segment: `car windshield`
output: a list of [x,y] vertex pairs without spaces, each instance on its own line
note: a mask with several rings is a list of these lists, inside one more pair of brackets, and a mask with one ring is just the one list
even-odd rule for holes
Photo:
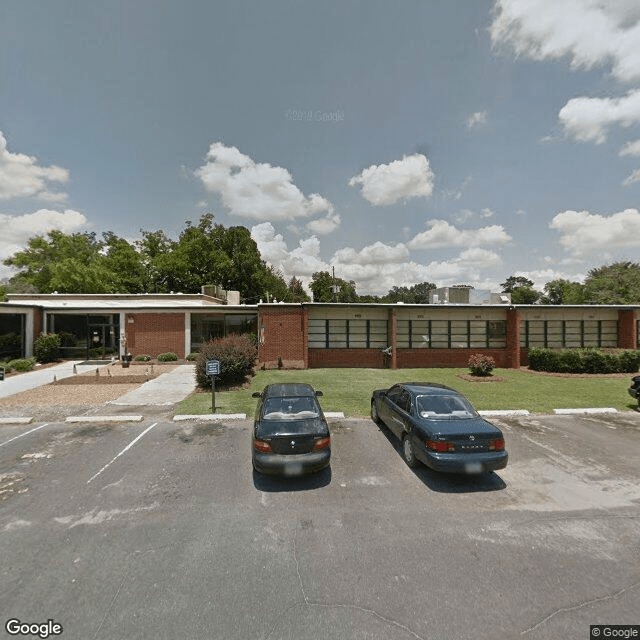
[[417,407],[418,413],[421,417],[431,419],[465,419],[475,417],[476,413],[474,409],[466,399],[460,396],[454,395],[422,395],[417,397]]
[[263,416],[263,420],[294,420],[315,418],[319,417],[318,407],[314,397],[275,397],[273,398],[267,398],[264,405]]

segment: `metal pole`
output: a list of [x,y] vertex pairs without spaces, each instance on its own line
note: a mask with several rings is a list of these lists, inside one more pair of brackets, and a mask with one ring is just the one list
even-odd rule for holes
[[215,396],[215,375],[213,375],[212,378],[212,413],[214,414],[216,413]]

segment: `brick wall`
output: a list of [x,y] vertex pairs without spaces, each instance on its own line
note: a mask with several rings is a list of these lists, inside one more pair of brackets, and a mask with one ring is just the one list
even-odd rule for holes
[[281,366],[285,368],[304,368],[308,367],[307,351],[306,311],[298,305],[292,306],[280,305],[266,306],[260,308],[259,321],[259,338],[258,359],[259,365],[267,369]]
[[501,368],[505,368],[509,366],[509,355],[507,351],[503,349],[480,349],[476,348],[470,349],[465,348],[447,349],[398,349],[397,360],[397,368],[444,367],[467,367],[470,355],[477,354],[488,355],[494,358],[497,367]]
[[134,356],[146,354],[155,357],[160,353],[171,352],[175,353],[181,358],[185,357],[184,347],[185,343],[184,313],[127,313],[124,328],[129,352]]
[[380,349],[348,349],[309,349],[309,368],[353,367],[358,368],[383,368],[384,364],[384,355]]
[[618,347],[628,349],[637,349],[637,343],[636,314],[634,310],[618,310]]

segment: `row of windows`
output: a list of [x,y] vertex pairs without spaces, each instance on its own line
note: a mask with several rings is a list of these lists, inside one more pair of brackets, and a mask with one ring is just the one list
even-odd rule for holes
[[397,347],[402,348],[440,348],[444,349],[457,348],[506,348],[506,321],[500,320],[495,321],[479,320],[399,320],[397,324]]
[[520,343],[522,347],[568,348],[591,347],[616,347],[618,339],[618,325],[616,320],[526,320],[521,325],[521,339]]
[[[397,325],[397,347],[402,348],[504,348],[506,344],[506,321],[462,320],[398,320]],[[308,325],[308,348],[385,348],[388,344],[388,320],[310,319]]]
[[387,320],[335,319],[310,319],[308,323],[308,348],[384,348],[388,345],[387,332]]

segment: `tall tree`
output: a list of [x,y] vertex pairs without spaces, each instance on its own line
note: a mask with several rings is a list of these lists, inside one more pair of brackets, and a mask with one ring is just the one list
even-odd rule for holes
[[296,277],[292,277],[289,282],[288,286],[288,290],[286,298],[286,302],[291,302],[298,303],[311,301],[309,296],[304,289],[302,281],[298,280]]
[[[355,285],[353,281],[348,282],[339,278],[335,278],[327,271],[313,273],[310,285],[313,295],[313,302],[333,302],[335,301],[345,303],[358,301]],[[339,290],[336,294],[333,289],[334,286],[338,286]]]
[[597,304],[640,304],[640,265],[632,262],[617,262],[612,264],[603,266],[589,271],[584,283],[587,301]]
[[586,293],[584,285],[580,283],[571,281],[564,279],[556,279],[545,284],[544,289],[546,295],[540,301],[545,304],[557,305],[584,304],[586,301]]
[[528,287],[533,288],[534,282],[527,278],[523,276],[510,276],[506,281],[500,284],[502,288],[502,292],[507,293],[512,293],[514,289],[522,287]]
[[428,282],[423,282],[407,287],[402,287],[394,286],[383,299],[386,302],[395,303],[402,302],[410,304],[429,304],[429,292],[437,288],[435,284]]

